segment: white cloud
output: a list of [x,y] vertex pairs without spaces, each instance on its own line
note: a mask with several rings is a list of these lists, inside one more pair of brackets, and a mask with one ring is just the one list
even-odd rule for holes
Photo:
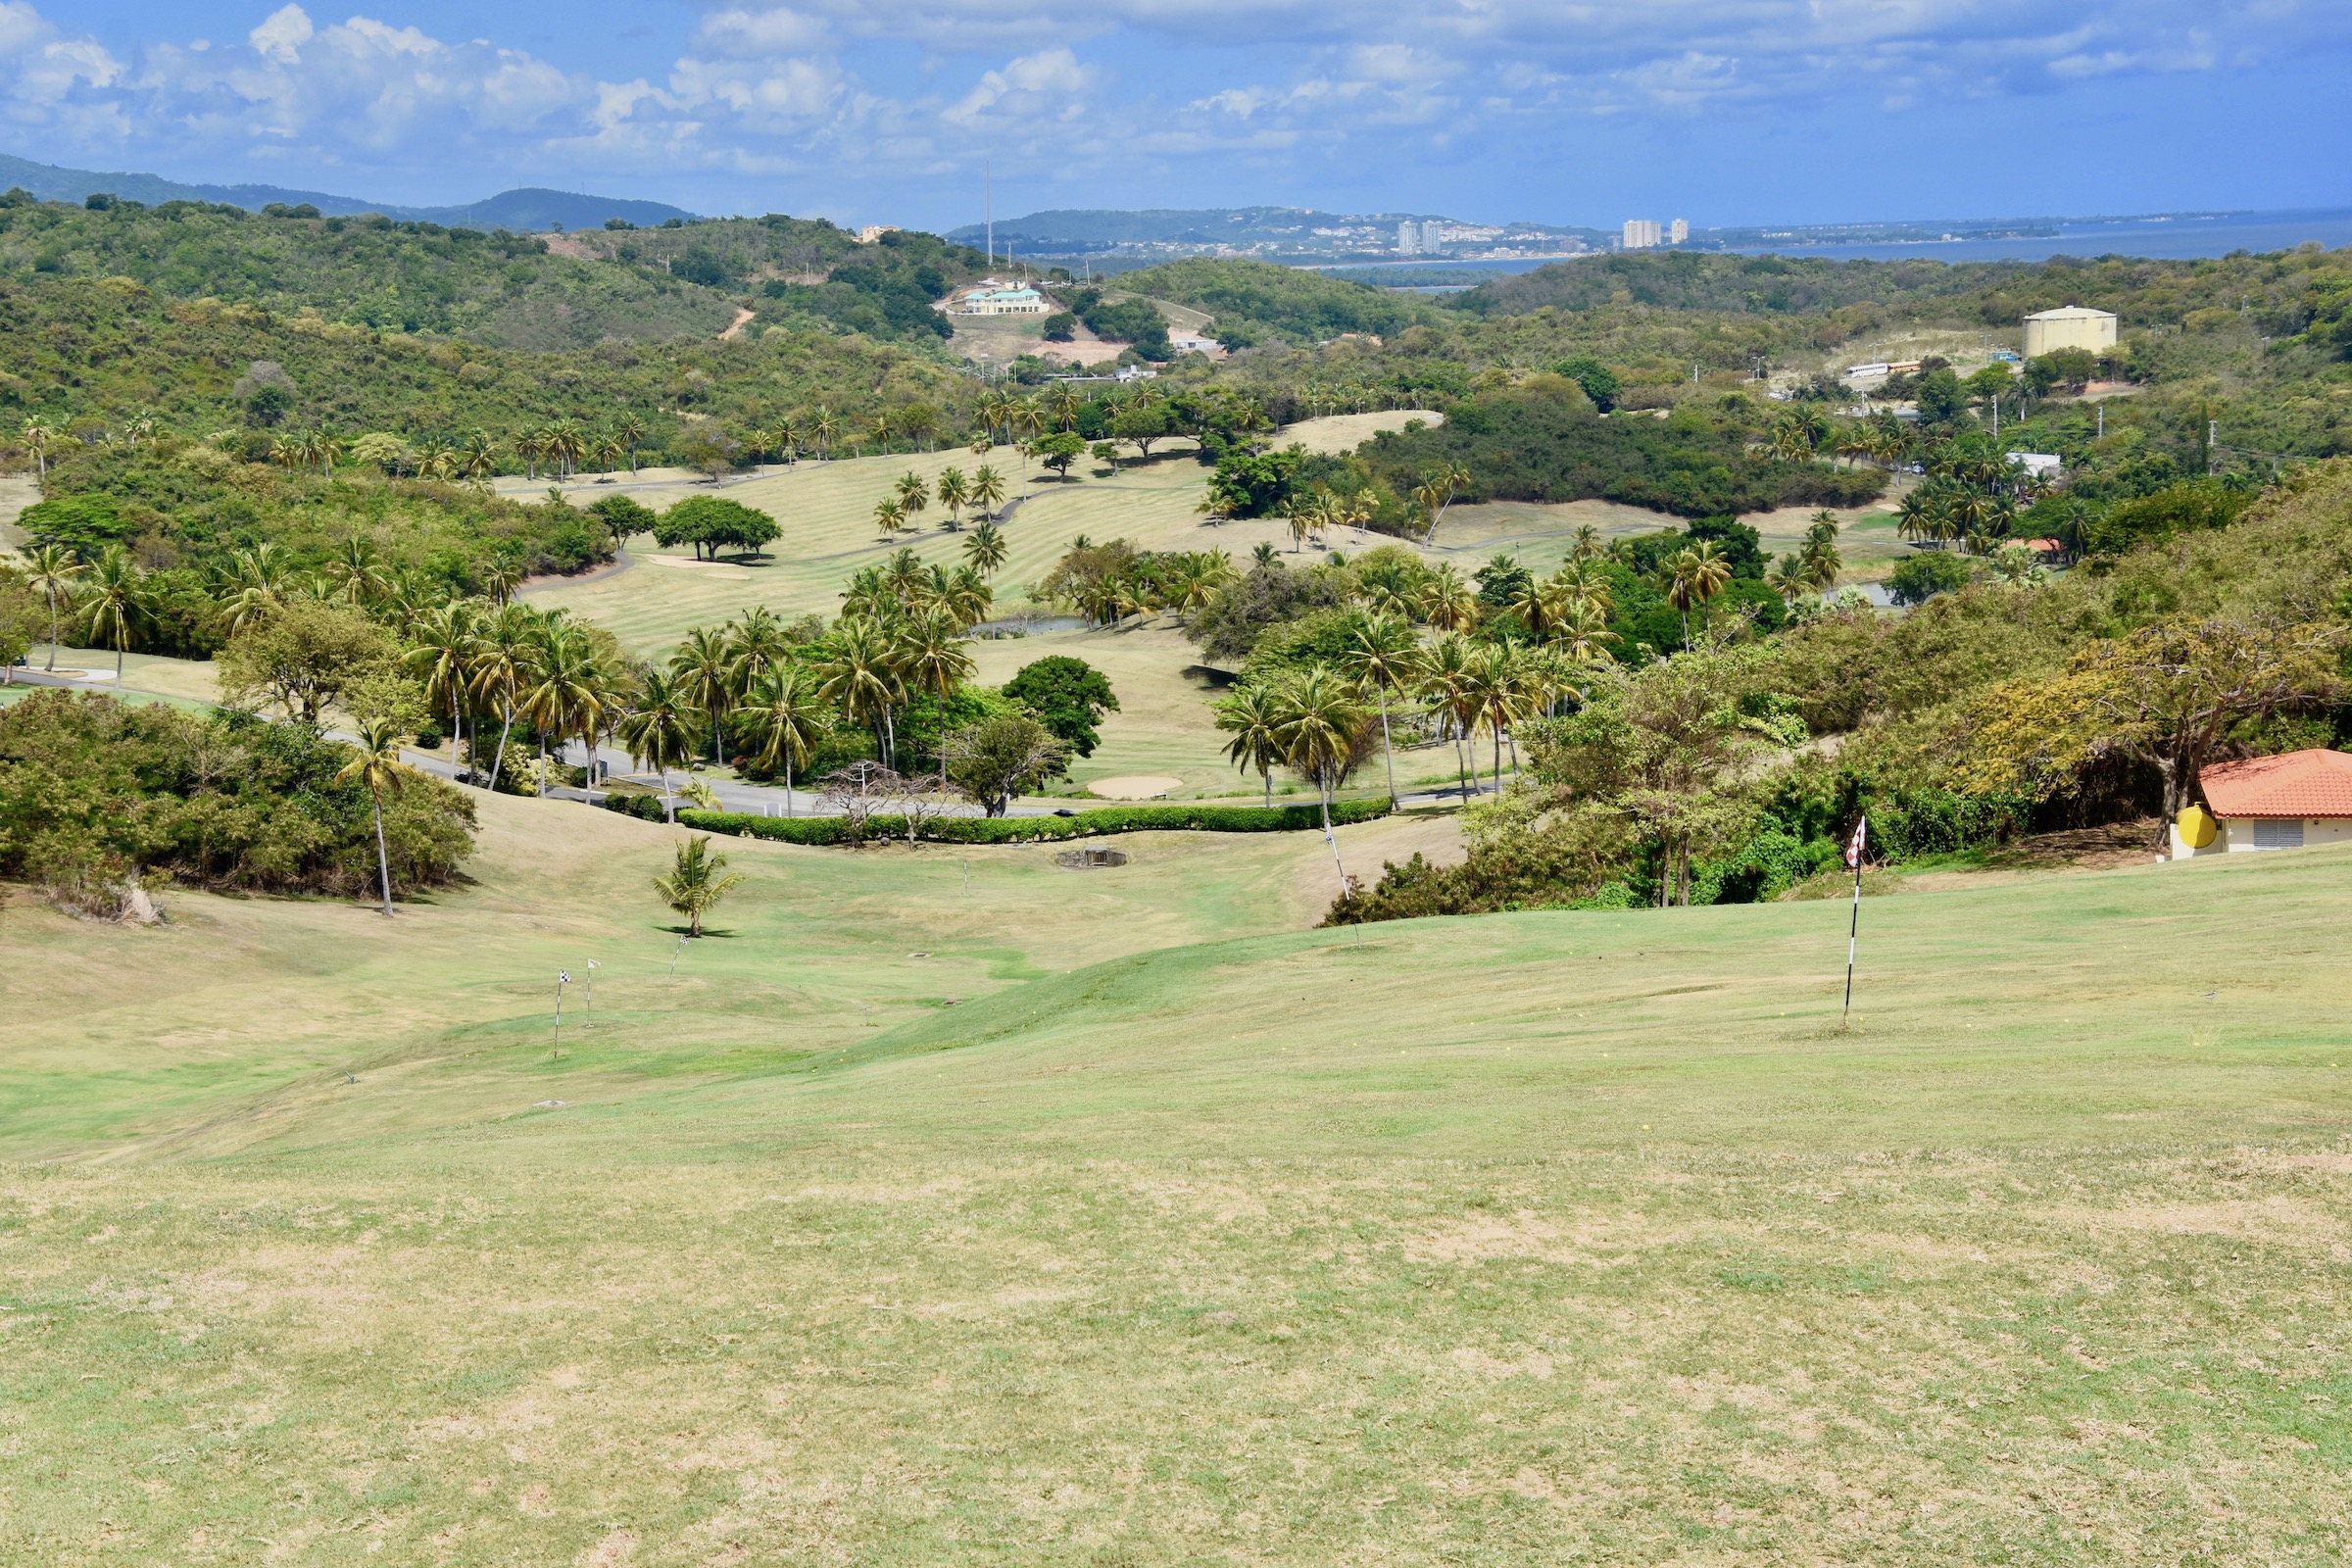
[[954,124],[970,126],[986,117],[1031,120],[1046,114],[1064,119],[1083,108],[1079,100],[1099,82],[1101,74],[1093,68],[1081,65],[1070,48],[1056,47],[1012,60],[1004,69],[988,71],[961,100],[945,111],[943,118]]
[[784,7],[756,12],[739,9],[717,12],[704,19],[695,35],[696,48],[731,57],[754,58],[806,52],[825,43],[830,29],[824,19]]
[[267,60],[283,65],[299,63],[301,47],[313,38],[315,30],[307,14],[298,4],[287,4],[250,31],[248,41],[253,50]]

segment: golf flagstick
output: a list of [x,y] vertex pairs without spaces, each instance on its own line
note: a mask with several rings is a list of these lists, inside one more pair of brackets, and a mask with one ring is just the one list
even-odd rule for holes
[[571,979],[566,971],[560,971],[556,999],[554,1033],[554,1054],[560,1056],[562,1004],[564,988]]
[[597,960],[589,959],[586,963],[586,1013],[584,1028],[593,1028],[593,971],[600,966]]
[[1843,1031],[1850,1021],[1850,1010],[1858,933],[1859,905],[1861,893],[1861,863],[1866,846],[1867,820],[1866,815],[1859,820],[1845,853],[1846,862],[1853,872],[1852,913],[1849,928],[1849,950],[1843,1012],[1840,1027]]

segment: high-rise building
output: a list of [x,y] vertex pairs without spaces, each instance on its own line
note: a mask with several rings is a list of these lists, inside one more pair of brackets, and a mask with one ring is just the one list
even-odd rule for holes
[[1672,220],[1669,226],[1667,238],[1669,244],[1680,246],[1688,241],[1690,229],[1687,220],[1678,218]]
[[1421,249],[1420,227],[1415,221],[1408,219],[1398,224],[1396,247],[1399,254],[1408,255],[1418,254]]
[[1661,224],[1655,220],[1628,220],[1623,223],[1622,238],[1622,248],[1629,251],[1655,248],[1661,243]]
[[1421,226],[1421,251],[1426,254],[1432,254],[1438,251],[1446,241],[1445,224],[1433,220],[1424,221]]

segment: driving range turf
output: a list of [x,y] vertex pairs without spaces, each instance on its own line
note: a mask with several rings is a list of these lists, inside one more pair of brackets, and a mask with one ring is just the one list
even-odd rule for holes
[[[2333,1562],[2345,1554],[2351,1185],[2341,934],[2352,857],[2328,850],[2002,882],[1866,902],[1854,1027],[1838,1029],[1848,908],[1840,902],[1305,928],[1331,892],[1321,836],[1133,835],[1127,867],[1065,871],[1047,849],[821,851],[726,841],[747,880],[684,955],[648,888],[673,834],[560,804],[487,799],[476,881],[385,920],[352,905],[172,896],[165,928],[94,927],[11,900],[0,1114],[0,1560],[51,1563],[729,1563]],[[1443,841],[1446,824],[1413,817],[1345,830],[1353,866]],[[550,1019],[557,969],[570,970],[560,1058]]]

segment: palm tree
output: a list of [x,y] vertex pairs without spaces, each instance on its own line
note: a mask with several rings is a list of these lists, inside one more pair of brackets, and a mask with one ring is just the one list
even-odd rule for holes
[[503,604],[482,627],[474,643],[474,689],[477,695],[497,697],[502,714],[502,729],[488,783],[489,790],[496,791],[515,711],[517,694],[530,673],[540,642],[538,617],[521,605]]
[[383,824],[383,796],[401,792],[407,770],[399,761],[398,729],[392,718],[380,716],[362,721],[355,757],[335,776],[336,783],[362,782],[370,794],[378,852],[382,913],[388,918],[393,917],[386,839]]
[[704,712],[710,723],[715,765],[725,765],[722,726],[725,710],[732,704],[736,691],[733,658],[724,632],[698,626],[689,630],[683,642],[672,654],[668,664],[669,672],[687,696]]
[[1002,530],[995,522],[982,522],[964,542],[963,553],[973,567],[992,577],[1004,565],[1008,554],[1008,548]]
[[889,720],[904,689],[896,660],[895,648],[885,629],[871,618],[845,616],[836,626],[829,655],[818,667],[820,696],[843,711],[852,722],[870,725],[875,731],[880,759],[887,765],[895,750]]
[[670,769],[690,765],[699,745],[693,703],[670,677],[659,669],[648,669],[642,674],[640,695],[634,707],[615,727],[615,736],[635,760],[654,766],[662,778],[666,818],[675,822],[675,796],[669,785]]
[[427,703],[446,704],[451,714],[452,759],[464,755],[462,720],[466,700],[474,680],[473,661],[478,619],[470,603],[460,601],[431,610],[419,616],[411,633],[412,645],[403,656],[404,665],[421,680]]
[[1286,761],[1316,785],[1324,832],[1338,872],[1343,900],[1351,893],[1331,825],[1329,806],[1351,758],[1366,719],[1343,676],[1329,665],[1316,664],[1277,686],[1272,694],[1277,741]]
[[949,529],[955,531],[959,528],[959,515],[961,508],[970,502],[969,484],[959,467],[950,466],[942,471],[936,483],[937,498],[941,505],[949,509],[951,514]]
[[934,608],[905,627],[901,637],[897,664],[906,681],[936,695],[940,701],[940,787],[943,795],[947,788],[947,702],[956,684],[970,677],[974,664],[961,646],[965,628],[944,607]]
[[985,618],[993,601],[993,593],[976,566],[966,565],[956,568],[938,597],[941,607],[955,617],[958,625],[967,630]]
[[1397,615],[1377,612],[1357,615],[1349,626],[1343,663],[1359,687],[1368,686],[1375,694],[1382,733],[1383,747],[1392,808],[1396,803],[1391,728],[1385,701],[1388,689],[1406,690],[1418,679],[1420,647],[1409,624]]
[[1232,735],[1227,754],[1238,769],[1259,771],[1263,780],[1266,806],[1271,807],[1271,772],[1283,760],[1277,709],[1268,690],[1260,685],[1243,685],[1215,707],[1215,727]]
[[123,670],[124,654],[135,637],[134,621],[144,609],[146,598],[140,571],[120,545],[107,550],[89,570],[81,612],[85,632],[92,640],[90,646],[113,646],[118,654],[117,680],[120,691]]
[[906,522],[905,508],[896,496],[885,498],[874,507],[874,514],[877,525],[885,540],[892,538]]
[[75,580],[85,568],[64,546],[51,544],[32,547],[24,555],[24,579],[28,587],[44,596],[47,602],[51,619],[49,650],[45,670],[54,673],[59,635],[60,601],[71,598]]
[[1668,564],[1667,599],[1681,612],[1684,646],[1687,652],[1690,645],[1689,615],[1693,603],[1702,609],[1729,581],[1731,570],[1729,563],[1713,541],[1703,540],[1695,546],[1682,550]]
[[615,428],[615,437],[626,449],[628,466],[633,478],[637,471],[638,451],[647,433],[646,425],[641,417],[632,412],[622,416]]
[[1066,381],[1056,384],[1047,398],[1047,413],[1057,430],[1066,432],[1074,429],[1085,402]]
[[780,664],[764,672],[749,689],[746,702],[737,714],[738,733],[761,768],[784,773],[788,815],[793,814],[792,797],[794,770],[806,763],[830,728],[830,714],[817,695],[815,678],[796,664]]
[[363,608],[375,603],[386,594],[393,579],[374,539],[367,535],[355,535],[345,541],[330,566],[342,582],[344,597],[356,607]]
[[1441,563],[1424,583],[1416,599],[1416,608],[1424,622],[1445,631],[1466,631],[1477,623],[1478,602],[1476,589],[1461,578],[1451,563]]
[[909,470],[897,480],[894,488],[909,528],[920,527],[917,519],[929,503],[929,491],[922,476]]
[[498,447],[484,430],[476,429],[468,434],[461,445],[457,460],[459,470],[468,479],[482,481],[495,474],[498,465]]
[[820,406],[814,418],[810,424],[810,429],[818,444],[820,457],[829,457],[830,446],[840,437],[842,423],[824,406]]
[[1004,478],[992,466],[982,465],[976,470],[971,479],[970,503],[981,509],[985,519],[993,523],[996,519],[996,508],[1005,499],[1006,489]]
[[739,623],[731,623],[727,629],[732,659],[733,681],[738,691],[746,689],[788,656],[793,646],[779,617],[765,606],[755,606],[744,612]]
[[46,453],[57,432],[54,424],[46,416],[36,415],[24,419],[20,431],[35,458],[38,480],[45,484],[46,472]]
[[1429,520],[1423,542],[1426,546],[1433,537],[1446,512],[1461,489],[1469,483],[1472,475],[1458,464],[1448,463],[1427,473],[1422,483],[1413,489],[1412,497],[1428,514]]
[[867,424],[867,435],[886,454],[889,450],[890,438],[896,426],[889,412],[882,412],[875,415]]
[[1480,704],[1475,690],[1474,650],[1468,639],[1456,631],[1445,631],[1425,650],[1420,661],[1418,687],[1423,699],[1435,705],[1447,718],[1457,752],[1458,795],[1466,801],[1472,787],[1469,778],[1470,762],[1464,752],[1465,740],[1475,723]]
[[518,696],[518,708],[533,727],[537,740],[540,796],[546,795],[547,740],[552,733],[559,749],[573,734],[592,738],[603,726],[594,651],[584,628],[550,621],[532,666],[529,686]]
[[670,908],[688,918],[690,939],[702,936],[702,918],[733,887],[744,879],[739,875],[719,875],[728,862],[726,856],[710,853],[710,837],[700,834],[676,849],[671,876],[654,878],[654,886]]

